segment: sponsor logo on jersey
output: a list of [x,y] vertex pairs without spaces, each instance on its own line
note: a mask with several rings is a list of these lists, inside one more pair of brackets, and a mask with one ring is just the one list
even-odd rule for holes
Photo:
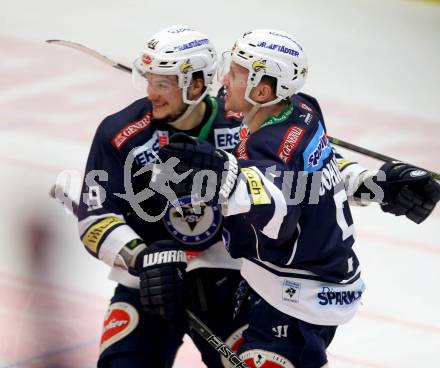
[[244,114],[243,112],[238,112],[230,111],[230,110],[225,112],[225,117],[229,119],[243,120]]
[[200,39],[198,40],[194,40],[190,42],[180,45],[174,47],[174,50],[177,51],[182,51],[196,47],[197,47],[208,44],[210,40],[206,39]]
[[348,291],[350,290],[344,291],[334,291],[331,287],[323,286],[322,291],[317,294],[318,299],[320,305],[350,305],[360,299],[362,295],[362,291],[360,290]]
[[111,345],[129,335],[136,327],[139,321],[139,315],[136,309],[130,304],[123,302],[117,302],[111,304],[107,312],[104,322],[103,330],[100,343],[100,351],[101,353]]
[[158,131],[159,141],[159,146],[162,147],[168,144],[169,140],[168,132],[166,131]]
[[204,243],[214,237],[221,227],[222,219],[218,206],[209,206],[201,202],[197,207],[193,207],[191,201],[191,196],[186,196],[179,199],[179,204],[182,212],[177,211],[175,207],[170,205],[164,216],[163,220],[166,227],[169,232],[174,238],[183,243],[188,245]]
[[151,122],[151,112],[149,112],[139,120],[132,122],[124,127],[120,131],[116,133],[111,142],[114,147],[119,150],[130,138],[144,130],[150,126]]
[[253,350],[248,350],[240,354],[240,358],[250,367],[255,368],[294,368],[294,365],[289,360],[282,356],[276,353],[264,350],[256,349],[251,349]]
[[270,204],[270,200],[268,195],[265,189],[261,179],[257,172],[250,168],[242,168],[241,171],[246,177],[252,199],[254,205]]
[[[237,353],[238,349],[242,344],[244,340],[242,336],[244,329],[245,331],[248,327],[248,323],[235,331],[225,340],[226,345],[230,347],[232,351],[232,352]],[[224,356],[221,356],[221,360],[223,364],[223,366],[227,367],[229,366],[228,361]]]
[[323,134],[319,137],[318,144],[318,145],[313,152],[309,155],[308,160],[308,165],[313,167],[317,166],[322,156],[324,150],[329,149],[331,149],[329,143],[329,141],[325,133],[321,133]]
[[214,129],[214,133],[215,141],[216,148],[225,149],[233,149],[238,144],[240,140],[239,135],[240,127],[233,128],[228,128]]
[[304,129],[297,126],[291,126],[287,131],[284,136],[279,147],[277,154],[282,161],[287,164],[290,160],[293,153],[296,149],[302,138],[304,134]]
[[299,115],[299,117],[305,119],[303,120],[306,125],[309,125],[312,120],[313,116],[311,113],[306,113],[308,114],[303,114]]
[[309,107],[309,106],[302,102],[300,102],[299,105],[300,108],[307,111],[312,112],[314,111]]
[[243,138],[237,147],[235,153],[236,158],[240,160],[249,160],[249,156],[247,148],[247,141],[249,137],[248,135],[247,137]]
[[299,303],[299,296],[301,285],[300,283],[292,281],[293,280],[284,280],[282,290],[282,299],[284,303]]
[[146,254],[143,259],[143,267],[147,267],[167,263],[175,263],[182,262],[186,263],[187,261],[185,251],[181,250],[167,250],[163,251],[153,253]]
[[319,122],[317,131],[314,135],[303,153],[304,163],[304,171],[311,172],[319,170],[323,165],[324,160],[328,158],[332,152],[331,146],[322,126],[321,122]]
[[242,124],[240,127],[239,135],[240,141],[241,141],[248,137],[250,133],[250,131],[248,127],[246,125]]
[[257,42],[257,47],[268,49],[275,50],[281,53],[288,54],[292,56],[298,57],[299,56],[299,52],[284,45],[273,44],[273,43],[268,44],[267,42],[263,41],[258,43]]
[[82,241],[86,248],[95,255],[98,253],[98,249],[103,238],[109,231],[113,230],[114,227],[125,223],[124,221],[117,217],[107,217],[97,222],[90,227],[82,237]]
[[133,153],[134,155],[135,161],[139,166],[143,166],[149,163],[153,162],[157,159],[157,155],[156,155],[160,148],[162,143],[168,142],[168,131],[163,131],[157,130],[149,140],[141,146],[135,149]]
[[355,162],[349,160],[343,159],[338,159],[337,162],[337,166],[340,171],[344,170],[347,166]]

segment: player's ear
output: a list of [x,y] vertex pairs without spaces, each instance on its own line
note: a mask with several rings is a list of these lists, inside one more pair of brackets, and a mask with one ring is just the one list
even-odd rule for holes
[[253,100],[261,104],[268,102],[274,99],[274,94],[271,86],[265,82],[261,82],[252,90],[251,95],[252,100]]
[[194,76],[192,81],[188,90],[188,94],[190,98],[191,99],[195,99],[201,95],[204,91],[205,90],[205,86],[203,77],[201,77],[197,75],[198,76]]

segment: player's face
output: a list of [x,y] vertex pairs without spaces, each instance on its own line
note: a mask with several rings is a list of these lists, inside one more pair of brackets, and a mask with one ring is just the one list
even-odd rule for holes
[[166,119],[175,120],[184,112],[187,106],[184,104],[182,94],[182,89],[178,87],[177,76],[170,76],[147,73],[145,77],[148,83],[147,86],[147,94],[152,104],[153,110],[153,119]]
[[252,106],[249,102],[245,100],[245,93],[247,85],[248,70],[234,62],[231,62],[228,73],[224,76],[223,83],[226,91],[225,100],[225,108],[232,111],[245,113],[249,111]]

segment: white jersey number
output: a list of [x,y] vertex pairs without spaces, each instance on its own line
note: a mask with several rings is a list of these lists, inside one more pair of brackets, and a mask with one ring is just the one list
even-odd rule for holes
[[341,229],[342,233],[342,240],[345,240],[351,236],[354,238],[355,236],[354,228],[354,224],[348,225],[348,224],[343,211],[345,205],[348,206],[348,199],[344,187],[342,189],[335,193],[333,197],[335,202],[336,208],[336,217],[337,223]]

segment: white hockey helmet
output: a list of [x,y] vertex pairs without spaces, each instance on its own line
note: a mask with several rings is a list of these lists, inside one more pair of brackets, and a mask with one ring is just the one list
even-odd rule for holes
[[231,56],[231,60],[240,65],[246,68],[249,72],[245,97],[251,104],[256,105],[256,102],[250,98],[250,94],[253,88],[257,86],[263,76],[270,76],[276,79],[277,83],[276,93],[276,99],[260,106],[265,106],[272,105],[290,97],[301,89],[305,83],[308,70],[307,59],[302,47],[292,36],[285,32],[276,30],[264,29],[259,29],[244,33],[242,37],[237,40],[232,50]]
[[[175,25],[162,30],[157,33],[148,40],[145,48],[134,62],[133,67],[133,78],[137,86],[140,77],[145,82],[146,73],[165,75],[176,75],[178,79],[178,85],[182,90],[183,101],[187,104],[194,105],[200,102],[206,95],[213,80],[218,64],[217,55],[214,47],[210,41],[205,35],[186,26]],[[193,74],[198,71],[203,72],[205,91],[197,100],[189,100],[187,91],[192,79]]]

